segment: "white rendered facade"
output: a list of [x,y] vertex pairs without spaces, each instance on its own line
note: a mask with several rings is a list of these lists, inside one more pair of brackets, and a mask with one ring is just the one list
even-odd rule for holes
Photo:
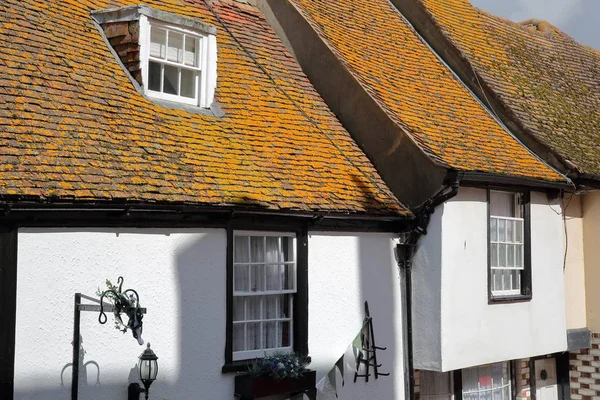
[[[141,305],[149,310],[144,318],[143,339],[150,343],[159,358],[159,378],[151,387],[151,398],[170,399],[200,398],[233,399],[234,373],[222,373],[226,335],[226,265],[227,237],[225,229],[86,229],[20,229],[18,236],[18,283],[15,363],[15,399],[65,400],[70,398],[73,321],[73,294],[79,292],[92,296],[107,278],[114,280],[121,274],[125,279],[124,288],[134,288],[139,292]],[[403,399],[404,383],[399,273],[393,254],[394,236],[389,234],[324,233],[309,233],[308,243],[309,299],[309,351],[318,381],[326,374],[351,343],[361,327],[364,316],[364,300],[369,301],[378,343],[389,348],[379,356],[383,371],[393,375],[374,381],[352,383],[353,371],[346,367],[345,386],[337,385],[340,398],[357,400],[367,398]],[[85,351],[80,376],[79,399],[126,398],[128,383],[137,381],[135,366],[142,349],[129,333],[123,334],[113,328],[111,314],[107,325],[99,325],[96,312],[83,312],[81,322],[82,347]],[[331,390],[324,390],[323,398],[336,397]]]
[[420,239],[413,266],[413,328],[415,368],[438,371],[448,371],[496,362],[531,357],[567,350],[563,265],[565,240],[560,198],[551,200],[543,192],[531,192],[531,267],[532,299],[523,301],[491,304],[488,297],[488,217],[487,190],[474,188],[461,188],[456,197],[437,207],[428,227],[428,234]]

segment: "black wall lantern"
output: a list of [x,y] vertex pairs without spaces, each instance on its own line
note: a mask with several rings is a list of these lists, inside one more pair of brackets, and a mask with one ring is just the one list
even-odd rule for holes
[[138,383],[131,383],[128,388],[128,400],[139,400],[139,394],[143,392],[146,400],[148,400],[149,388],[152,383],[157,377],[158,369],[157,357],[150,347],[150,343],[148,343],[146,349],[139,357],[138,367],[139,373],[139,378],[142,382],[145,388],[141,388]]

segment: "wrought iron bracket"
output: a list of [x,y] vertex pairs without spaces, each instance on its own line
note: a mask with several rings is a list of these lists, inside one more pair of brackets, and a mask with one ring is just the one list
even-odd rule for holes
[[[371,366],[373,369],[373,374],[376,380],[380,376],[389,376],[390,373],[379,372],[379,368],[383,365],[377,362],[377,350],[384,351],[388,348],[386,347],[380,347],[375,344],[375,338],[373,326],[373,320],[370,315],[368,303],[369,302],[365,301],[365,318],[363,324],[363,328],[361,331],[361,341],[362,347],[358,354],[356,362],[356,370],[354,378],[354,382],[356,382],[358,377],[364,378],[367,383],[371,375],[370,370]],[[366,366],[364,374],[360,374],[359,370],[362,363]]]
[[[113,305],[99,300],[95,298],[79,293],[75,293],[74,302],[74,318],[73,341],[72,375],[71,392],[71,400],[77,400],[78,396],[78,386],[79,376],[81,339],[80,328],[81,311],[101,312],[103,310],[109,312],[114,312],[115,308]],[[147,311],[146,308],[139,308],[140,312],[144,315]],[[82,300],[86,300],[96,304],[82,304]]]

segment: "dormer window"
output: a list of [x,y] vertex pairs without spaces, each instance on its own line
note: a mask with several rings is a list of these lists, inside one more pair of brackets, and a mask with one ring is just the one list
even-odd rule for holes
[[207,85],[203,80],[203,72],[208,68],[207,37],[188,30],[166,25],[154,20],[148,20],[148,27],[149,33],[147,77],[143,74],[146,79],[146,94],[152,97],[195,105],[207,106],[206,101],[207,94],[201,89]]
[[216,84],[216,28],[196,20],[157,10],[147,6],[134,6],[102,11],[93,13],[94,18],[101,26],[107,38],[124,66],[139,85],[138,89],[147,97],[156,100],[164,105],[172,105],[181,104],[206,108],[210,107],[213,101]]

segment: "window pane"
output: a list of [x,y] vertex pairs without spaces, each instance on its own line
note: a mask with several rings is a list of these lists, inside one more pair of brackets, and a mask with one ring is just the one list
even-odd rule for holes
[[280,290],[280,286],[279,265],[266,265],[266,290]]
[[197,65],[197,39],[186,35],[185,42],[185,47],[184,62],[186,65],[195,66]]
[[283,347],[287,347],[291,346],[291,336],[290,323],[288,322],[279,322],[278,325],[278,336],[280,339],[280,346]]
[[282,296],[278,296],[279,306],[279,318],[289,318],[291,317],[290,310],[290,302],[291,296],[289,295],[280,295]]
[[277,262],[281,261],[280,257],[279,244],[279,238],[275,237],[266,237],[266,262]]
[[266,319],[274,319],[278,318],[278,304],[279,296],[276,296],[272,295],[270,296],[266,296]]
[[294,261],[295,259],[294,244],[294,238],[290,237],[281,237],[282,243],[283,261]]
[[498,230],[499,228],[498,235],[498,241],[502,242],[506,241],[506,236],[505,232],[506,221],[502,219],[499,219],[498,222]]
[[506,226],[507,230],[506,232],[507,238],[506,236],[506,241],[510,242],[514,242],[514,225],[515,221],[513,220],[507,220],[506,222]]
[[150,54],[151,56],[164,59],[166,54],[166,30],[162,29],[152,26],[151,29],[151,33]]
[[286,290],[291,290],[295,289],[295,266],[293,265],[284,265],[283,268],[283,289]]
[[247,323],[247,327],[246,350],[255,350],[261,348],[261,338],[260,323]]
[[515,264],[516,267],[521,268],[523,267],[523,245],[516,245],[515,252],[516,261]]
[[515,233],[515,241],[519,243],[522,243],[523,241],[523,221],[517,220],[519,221],[514,221],[516,222]]
[[178,79],[179,72],[177,67],[175,67],[168,65],[163,65],[164,71],[163,92],[170,94],[177,95]]
[[233,321],[243,321],[244,319],[244,298],[242,297],[237,296],[233,298]]
[[233,351],[243,351],[245,350],[244,341],[244,324],[234,324],[233,327]]
[[262,317],[261,307],[262,301],[262,296],[251,296],[246,298],[246,320],[260,320]]
[[251,277],[251,291],[255,292],[260,291],[265,291],[264,274],[264,265],[253,265],[250,267]]
[[510,217],[515,217],[515,194],[506,192],[499,192],[491,191],[490,194],[490,211],[491,215],[495,216]]
[[239,292],[249,292],[248,284],[249,286],[248,278],[249,280],[248,271],[248,266],[243,265],[235,266],[234,273],[234,291]]
[[462,369],[462,379],[463,393],[470,392],[474,392],[478,391],[479,377],[477,368]]
[[150,61],[149,64],[148,78],[149,80],[148,85],[148,89],[154,91],[161,91],[160,85],[161,79],[161,64],[154,62]]
[[244,262],[249,262],[249,238],[246,236],[235,236],[235,241],[234,262],[239,263]]
[[494,243],[493,242],[490,246],[490,253],[491,251],[490,258],[491,266],[493,267],[497,267],[498,265],[498,244]]
[[195,98],[196,88],[196,73],[193,71],[185,69],[181,69],[181,96],[191,98]]
[[490,237],[491,241],[496,241],[498,240],[497,225],[497,219],[492,217],[490,219]]
[[512,271],[508,270],[503,270],[505,271],[502,271],[503,282],[502,287],[503,290],[513,290]]
[[264,260],[264,237],[252,236],[251,239],[251,262],[263,262]]
[[270,348],[281,347],[277,342],[277,323],[275,322],[265,322],[264,324],[265,330],[264,335],[265,333],[265,348]]
[[167,58],[169,61],[178,62],[183,62],[183,34],[171,31],[169,31],[168,37],[168,41]]
[[499,270],[495,269],[497,270],[492,270],[492,290],[497,291],[502,290],[502,276],[503,278],[502,270]]
[[[471,368],[462,370],[463,382],[463,399],[489,399],[510,400],[510,383],[507,363],[498,363],[491,365]],[[503,393],[507,394],[507,398],[501,399]]]
[[506,265],[506,246],[505,244],[501,244],[498,246],[499,256],[499,260],[498,267],[505,267]]
[[513,245],[507,245],[507,267],[515,267],[515,264],[514,260],[515,256],[515,246]]

